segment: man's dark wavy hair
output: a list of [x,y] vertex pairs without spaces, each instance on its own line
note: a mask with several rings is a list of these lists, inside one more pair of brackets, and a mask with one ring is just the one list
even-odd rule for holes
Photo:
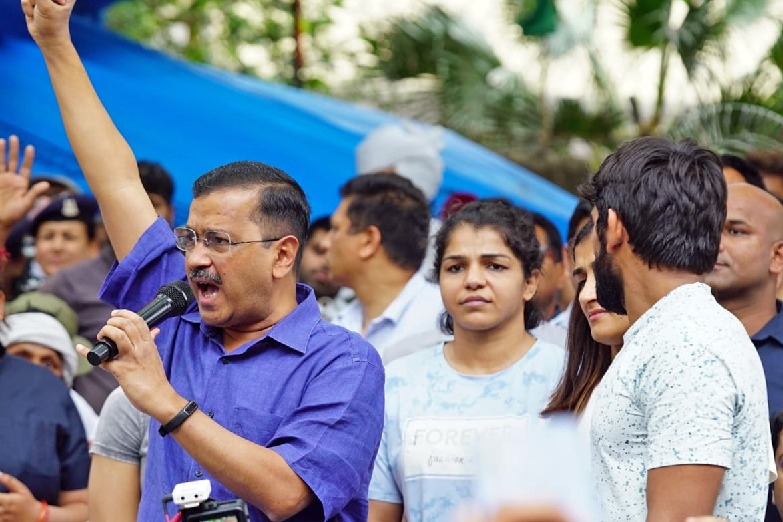
[[726,216],[727,191],[720,159],[715,153],[688,140],[677,142],[657,137],[642,137],[624,144],[606,158],[596,174],[580,187],[580,195],[589,201],[598,211],[596,230],[599,238],[604,242],[609,208],[614,210],[627,231],[632,249],[649,267],[683,270],[699,275],[711,271],[717,258],[721,234]]

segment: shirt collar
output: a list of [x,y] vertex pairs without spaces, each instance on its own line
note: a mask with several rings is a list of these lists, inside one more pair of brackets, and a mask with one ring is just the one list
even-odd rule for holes
[[[296,288],[296,298],[298,305],[286,316],[275,325],[264,335],[258,339],[248,343],[244,348],[240,349],[235,353],[242,353],[252,346],[268,337],[287,347],[303,354],[307,352],[307,346],[313,329],[320,320],[320,311],[313,290],[308,286],[297,283]],[[195,324],[203,324],[197,308],[195,310],[182,315],[184,321]],[[208,335],[217,333],[219,329],[203,325],[207,330]]]
[[756,344],[771,338],[775,339],[779,344],[783,345],[783,303],[779,299],[776,303],[776,308],[777,312],[755,335],[751,336],[751,340]]
[[415,298],[423,287],[429,283],[420,272],[416,272],[409,280],[400,292],[384,311],[374,322],[381,320],[388,320],[393,324],[397,324],[411,301]]

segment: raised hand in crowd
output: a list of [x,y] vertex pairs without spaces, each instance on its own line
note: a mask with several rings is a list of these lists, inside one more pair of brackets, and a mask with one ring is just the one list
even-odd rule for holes
[[26,146],[20,163],[20,143],[18,137],[11,135],[8,140],[0,138],[0,203],[0,244],[3,244],[10,229],[18,221],[32,208],[35,200],[45,192],[49,186],[48,182],[39,182],[29,188],[30,177],[35,151],[32,145]]

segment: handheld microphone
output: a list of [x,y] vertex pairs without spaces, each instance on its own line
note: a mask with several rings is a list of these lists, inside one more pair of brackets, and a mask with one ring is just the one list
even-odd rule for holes
[[[159,289],[154,299],[140,310],[138,314],[151,328],[166,319],[183,314],[194,298],[191,288],[187,282],[178,280],[163,286]],[[110,339],[102,339],[96,343],[86,357],[91,365],[96,366],[107,360],[115,358],[118,354],[116,343]]]

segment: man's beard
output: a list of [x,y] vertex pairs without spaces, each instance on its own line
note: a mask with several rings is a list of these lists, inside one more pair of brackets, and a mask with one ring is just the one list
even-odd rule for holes
[[594,267],[594,273],[596,281],[596,289],[597,299],[600,305],[605,309],[610,312],[618,314],[627,315],[627,311],[625,307],[623,284],[622,277],[612,264],[604,242],[599,240],[600,246],[600,250],[595,260]]

